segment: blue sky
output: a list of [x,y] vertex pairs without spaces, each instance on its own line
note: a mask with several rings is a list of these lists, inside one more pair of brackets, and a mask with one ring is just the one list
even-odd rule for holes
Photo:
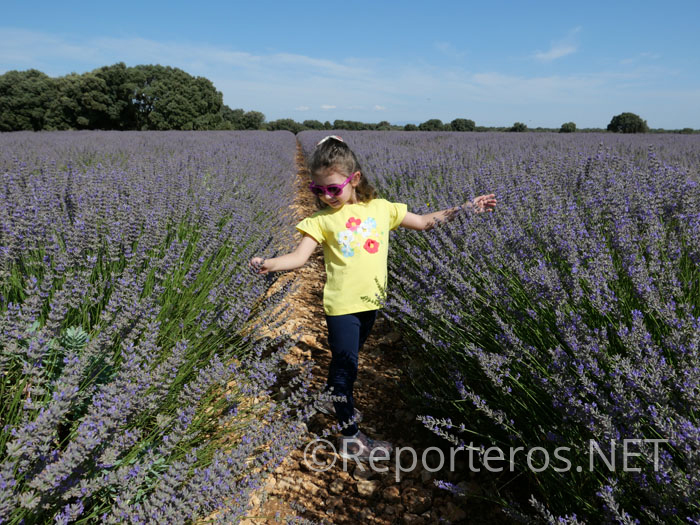
[[157,2],[48,2],[4,1],[0,21],[0,72],[36,68],[54,77],[124,61],[128,66],[160,63],[211,79],[230,107],[263,112],[268,120],[281,118],[403,123],[438,118],[446,122],[458,117],[469,118],[483,126],[506,126],[520,120],[530,126],[559,127],[563,122],[574,121],[578,127],[606,127],[612,116],[628,110],[638,114],[653,128],[700,128],[700,1],[592,0],[586,2],[512,1],[471,2],[433,1],[357,1]]

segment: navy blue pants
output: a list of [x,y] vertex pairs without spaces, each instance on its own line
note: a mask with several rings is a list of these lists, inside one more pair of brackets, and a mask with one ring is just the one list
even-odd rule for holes
[[[353,387],[357,376],[359,351],[368,337],[377,315],[377,310],[370,310],[361,312],[334,316],[325,315],[328,328],[328,342],[332,355],[327,381],[326,388],[333,387],[332,396],[346,396],[347,402],[333,402],[339,424],[344,424],[350,420],[354,412]],[[350,436],[354,435],[358,430],[357,423],[353,424],[342,430],[343,435]]]

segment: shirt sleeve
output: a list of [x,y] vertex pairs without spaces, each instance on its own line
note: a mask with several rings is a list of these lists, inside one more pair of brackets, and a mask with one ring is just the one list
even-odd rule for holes
[[304,219],[296,225],[296,229],[302,233],[310,235],[313,238],[320,244],[324,241],[324,235],[322,230],[320,226],[320,222],[317,218],[312,216]]
[[402,222],[407,212],[407,205],[404,203],[396,203],[386,202],[389,209],[389,220],[390,224],[389,229],[392,230],[396,229]]

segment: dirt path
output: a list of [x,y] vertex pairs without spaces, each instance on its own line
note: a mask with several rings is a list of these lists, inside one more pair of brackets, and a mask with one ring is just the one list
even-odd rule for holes
[[[294,451],[270,477],[263,492],[253,497],[251,509],[243,525],[283,523],[290,517],[299,516],[298,523],[355,524],[405,524],[462,523],[489,524],[506,522],[495,506],[484,499],[484,486],[493,484],[494,480],[480,479],[470,472],[463,460],[458,460],[454,473],[449,467],[433,474],[421,468],[420,456],[425,449],[434,445],[447,450],[445,441],[424,428],[402,396],[404,373],[401,338],[380,315],[370,336],[360,353],[358,377],[355,386],[356,405],[363,413],[362,430],[372,437],[390,440],[396,447],[413,447],[418,453],[418,466],[410,472],[400,472],[397,480],[394,455],[387,465],[390,469],[386,474],[359,468],[351,460],[345,464],[336,454],[319,452],[317,458],[334,464],[324,472],[314,471],[304,459],[304,448]],[[287,357],[289,364],[313,360],[314,388],[322,389],[330,361],[330,351],[327,347],[325,319],[322,306],[322,289],[326,278],[320,245],[305,266],[280,277],[276,287],[298,279],[298,290],[289,296],[289,321],[279,329],[283,333],[300,332],[303,336]],[[298,147],[297,161],[300,168],[297,178],[294,212],[300,220],[314,212],[314,198],[307,190],[303,155]],[[436,478],[458,484],[469,495],[457,498],[434,484]],[[309,430],[318,433],[335,423],[331,418],[318,413],[309,423]],[[404,454],[400,464],[406,469],[413,463],[410,454]],[[330,436],[330,443],[337,445],[336,436]]]

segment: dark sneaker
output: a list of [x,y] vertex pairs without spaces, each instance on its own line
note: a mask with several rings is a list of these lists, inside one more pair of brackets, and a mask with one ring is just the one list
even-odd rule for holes
[[355,458],[364,461],[370,461],[370,454],[377,460],[385,460],[389,458],[394,447],[387,441],[375,440],[370,438],[360,431],[354,436],[341,436],[339,443],[339,454],[342,458],[349,459]]
[[[333,401],[328,400],[326,401],[320,401],[317,407],[318,411],[329,416],[336,417],[336,413]],[[356,408],[354,408],[354,419],[357,424],[362,420],[362,415],[360,411]]]

